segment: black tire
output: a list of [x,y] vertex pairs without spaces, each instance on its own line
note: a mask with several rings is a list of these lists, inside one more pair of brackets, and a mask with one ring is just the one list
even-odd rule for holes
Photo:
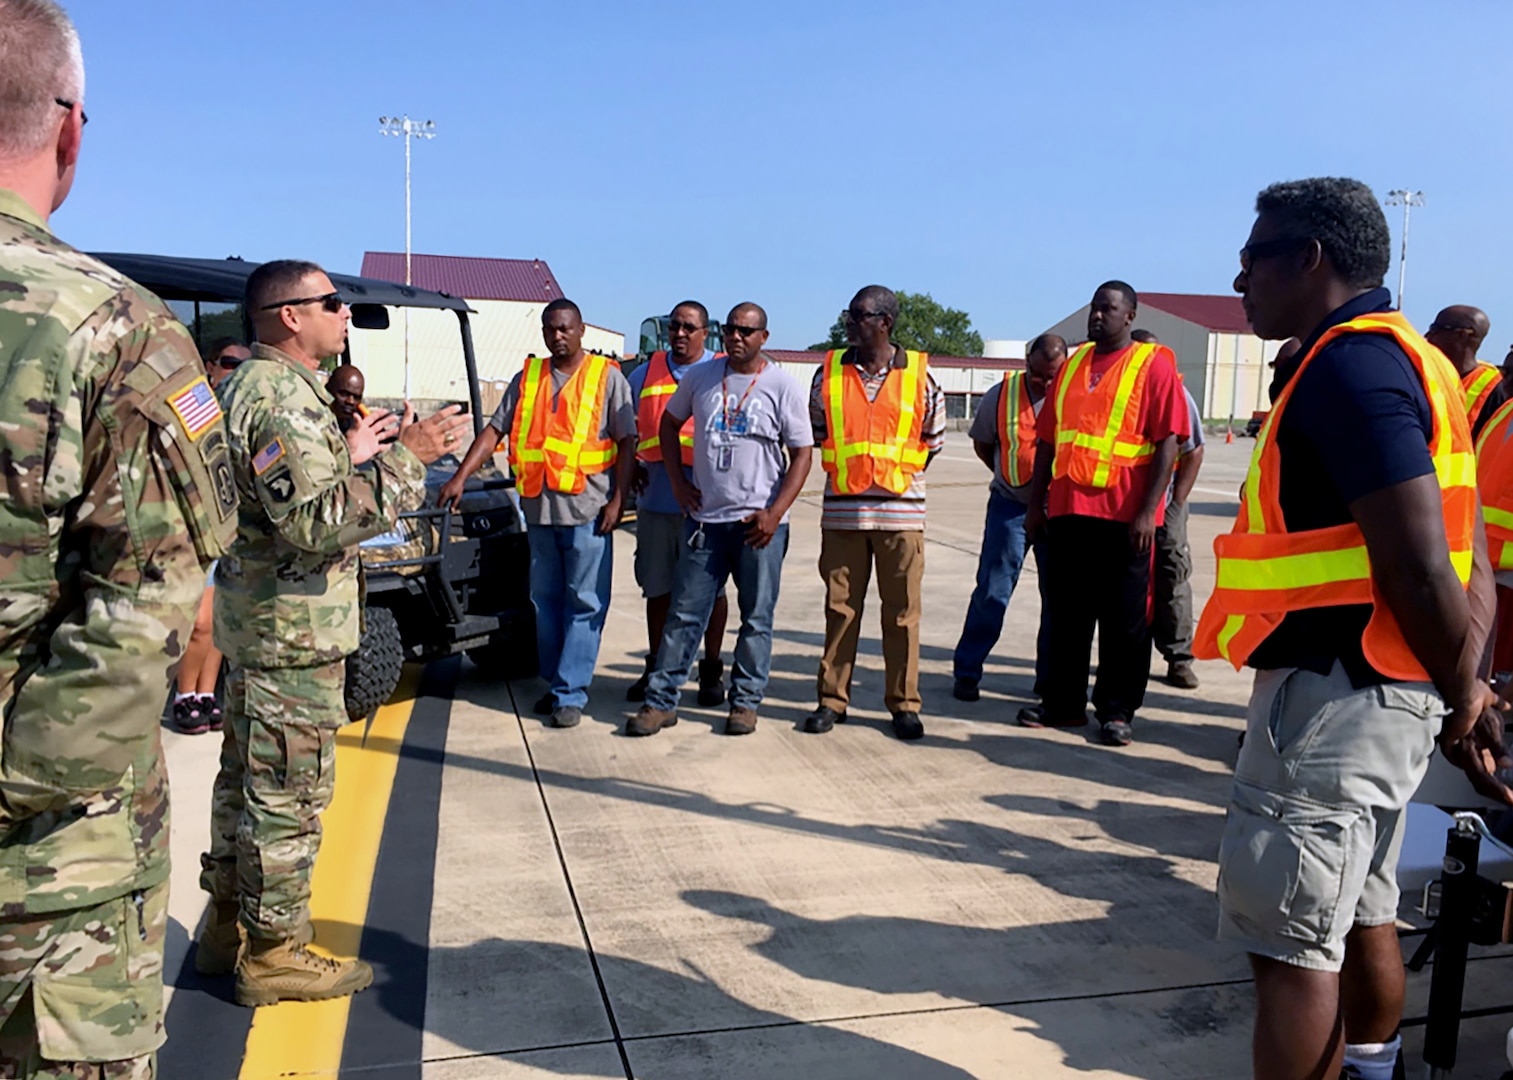
[[366,718],[392,696],[400,678],[403,662],[403,645],[397,620],[393,612],[387,608],[369,605],[365,609],[365,625],[358,651],[346,659],[344,692],[346,709],[349,719],[355,721]]
[[539,660],[533,620],[519,619],[515,624],[499,634],[487,644],[466,650],[466,654],[473,663],[489,676],[507,681],[521,680],[533,677],[539,672]]

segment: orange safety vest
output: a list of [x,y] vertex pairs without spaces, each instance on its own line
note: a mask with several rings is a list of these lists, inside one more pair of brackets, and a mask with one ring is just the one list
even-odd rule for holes
[[[998,406],[998,430],[1001,474],[1010,487],[1019,488],[1029,483],[1032,477],[1036,450],[1036,420],[1026,372],[1020,371],[1005,374]],[[1014,403],[1012,415],[1010,408],[1010,401]]]
[[617,460],[618,446],[613,440],[598,437],[603,425],[604,402],[611,360],[591,353],[563,386],[554,407],[549,359],[533,357],[526,359],[509,445],[509,459],[520,495],[537,498],[546,489],[567,494],[582,493],[588,476],[607,471]]
[[1308,363],[1331,341],[1350,333],[1390,334],[1407,354],[1425,388],[1434,421],[1430,450],[1442,496],[1442,508],[1452,567],[1463,586],[1470,580],[1477,507],[1476,464],[1455,369],[1398,311],[1368,314],[1328,329],[1304,359],[1275,403],[1257,437],[1234,531],[1216,538],[1217,586],[1201,617],[1194,644],[1194,655],[1207,659],[1224,657],[1238,669],[1291,611],[1370,603],[1374,609],[1362,640],[1364,657],[1379,673],[1397,680],[1428,681],[1427,673],[1408,646],[1395,619],[1377,591],[1363,535],[1355,522],[1293,533],[1287,529],[1279,500],[1281,459],[1276,439],[1280,421]]
[[826,407],[826,435],[822,445],[822,464],[837,494],[858,495],[875,485],[898,495],[909,489],[912,476],[924,468],[930,454],[922,439],[924,416],[928,406],[928,354],[907,350],[904,368],[890,368],[875,400],[868,402],[859,370],[843,360],[846,349],[829,352],[821,384],[821,398]]
[[1476,442],[1477,478],[1491,564],[1495,570],[1513,570],[1513,447],[1509,441],[1513,433],[1513,399],[1498,408],[1488,420]]
[[1478,362],[1475,368],[1461,380],[1465,393],[1465,401],[1468,418],[1473,428],[1488,400],[1502,378],[1502,373],[1498,368],[1483,362]]
[[[638,398],[637,423],[640,436],[637,451],[637,459],[646,463],[660,463],[663,459],[659,432],[660,423],[670,397],[676,391],[678,383],[671,375],[667,350],[652,353],[644,382]],[[678,433],[682,464],[690,467],[693,463],[693,443],[694,421],[691,414]]]
[[1054,479],[1068,478],[1077,485],[1102,489],[1112,486],[1117,470],[1137,465],[1154,456],[1155,447],[1139,428],[1141,405],[1152,359],[1159,345],[1137,342],[1118,363],[1110,368],[1095,387],[1090,387],[1092,342],[1077,349],[1059,374],[1054,390],[1056,442],[1052,473]]

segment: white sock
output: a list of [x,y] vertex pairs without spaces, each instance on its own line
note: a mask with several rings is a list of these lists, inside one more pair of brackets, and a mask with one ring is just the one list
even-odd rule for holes
[[174,704],[179,704],[191,698],[197,698],[199,695],[195,693],[175,693]]
[[1347,1044],[1345,1048],[1344,1063],[1346,1075],[1359,1080],[1392,1080],[1394,1067],[1401,1045],[1400,1034],[1387,1043],[1375,1044]]

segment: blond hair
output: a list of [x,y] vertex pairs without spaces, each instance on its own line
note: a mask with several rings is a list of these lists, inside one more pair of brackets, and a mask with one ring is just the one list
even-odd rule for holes
[[56,98],[79,103],[84,94],[84,67],[78,34],[67,14],[54,0],[0,0],[0,157],[23,158],[44,149],[55,132],[61,110]]

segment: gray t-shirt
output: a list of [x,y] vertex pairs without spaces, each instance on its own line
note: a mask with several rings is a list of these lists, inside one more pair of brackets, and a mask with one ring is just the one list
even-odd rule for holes
[[[527,525],[576,526],[592,521],[608,500],[615,471],[613,465],[609,470],[586,477],[584,490],[575,496],[544,488],[540,496],[533,498],[520,497]],[[636,435],[635,407],[627,381],[616,365],[611,365],[606,382],[606,399],[599,439],[607,438],[617,442]],[[509,439],[520,394],[523,372],[515,375],[489,424]],[[550,367],[553,405],[570,376]]]
[[692,516],[698,521],[713,524],[739,521],[772,505],[789,465],[785,449],[813,445],[814,439],[805,393],[791,375],[770,360],[757,375],[742,375],[729,370],[724,359],[688,367],[667,408],[676,415],[694,417],[694,482],[701,494],[701,509]]
[[[1199,408],[1191,393],[1183,385],[1182,390],[1189,414],[1190,436],[1179,445],[1179,459],[1206,445]],[[1172,500],[1174,494],[1175,472],[1172,481],[1169,485],[1167,494],[1168,502]]]
[[[1001,381],[984,393],[980,400],[968,433],[970,439],[975,443],[983,443],[993,447],[993,471],[991,489],[1022,504],[1028,504],[1029,483],[1017,488],[1011,487],[1002,472],[1002,458],[999,445],[998,412],[1005,382]],[[1034,414],[1038,417],[1046,399],[1044,394],[1033,405]],[[1032,442],[1035,438],[1035,431],[1023,433]]]

